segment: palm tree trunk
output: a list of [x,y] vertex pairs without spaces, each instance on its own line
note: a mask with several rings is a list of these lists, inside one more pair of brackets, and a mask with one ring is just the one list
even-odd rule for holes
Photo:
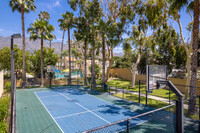
[[71,57],[70,53],[71,55],[70,44],[70,29],[68,27],[68,45],[69,59],[69,72],[68,85],[71,85]]
[[103,32],[102,34],[102,90],[104,90],[105,82],[105,40]]
[[61,53],[63,50],[63,44],[64,40],[65,30],[63,30],[63,34],[61,47]]
[[[43,87],[44,86],[44,81],[43,81],[43,35],[42,35],[42,37],[41,37],[41,87]],[[43,34],[43,33],[42,33]]]
[[94,44],[95,46],[94,41],[94,36],[93,34],[93,38],[92,51],[92,74],[91,77],[92,75],[91,80],[92,87],[91,85],[92,89],[93,89],[97,88],[96,87],[95,72],[95,48]]
[[85,47],[83,48],[85,49],[84,52],[84,86],[88,85],[87,84],[87,39],[85,39],[84,44]]
[[25,46],[26,48],[25,39],[25,31],[24,16],[24,9],[25,8],[21,7],[21,15],[22,29],[22,35],[23,49],[23,79],[22,88],[25,88],[26,86],[26,51]]
[[113,49],[111,45],[110,50],[108,47],[108,57],[109,65],[107,69],[106,78],[106,83],[108,81],[109,77],[109,73],[112,66],[113,60]]
[[51,39],[50,41],[50,49],[51,47]]
[[192,44],[193,48],[192,61],[191,72],[192,70],[191,77],[191,86],[190,93],[189,108],[188,113],[190,114],[194,114],[197,108],[196,107],[196,88],[197,72],[197,61],[198,63],[197,58],[198,47],[199,31],[199,0],[195,0],[194,3],[194,16],[193,31],[192,30],[193,34],[193,46]]

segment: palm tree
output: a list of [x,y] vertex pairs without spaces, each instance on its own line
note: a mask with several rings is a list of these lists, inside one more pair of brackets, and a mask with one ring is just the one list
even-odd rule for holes
[[28,28],[28,32],[31,34],[30,39],[31,40],[35,40],[39,38],[41,39],[41,88],[44,85],[43,76],[44,78],[43,73],[43,40],[48,40],[49,38],[49,36],[54,29],[53,25],[50,25],[48,20],[49,20],[50,17],[49,16],[47,12],[41,12],[39,15],[39,19],[35,19],[37,20],[33,23],[32,23],[30,28]]
[[107,30],[107,26],[108,26],[110,22],[104,22],[103,19],[100,19],[98,26],[100,34],[101,34],[102,42],[102,91],[104,89],[105,83],[106,82],[105,79],[105,37]]
[[192,61],[191,72],[192,70],[191,79],[191,84],[190,95],[189,108],[188,113],[190,114],[194,114],[196,109],[196,89],[197,73],[197,66],[198,60],[197,56],[198,52],[199,30],[199,0],[194,0],[194,14],[193,14],[194,16],[193,31],[192,30],[193,34],[193,50],[192,59],[193,63]]
[[[193,22],[192,39],[191,37],[193,52],[192,56],[191,71],[191,78],[190,82],[191,86],[189,94],[190,96],[189,104],[188,109],[188,114],[194,114],[194,113],[196,110],[196,89],[197,71],[197,56],[198,48],[199,30],[199,0],[190,1],[190,0],[176,0],[172,1],[172,9],[174,9],[179,10],[185,6],[188,6],[186,7],[188,11],[191,10],[193,10]],[[192,16],[191,13],[190,15]]]
[[65,16],[66,14],[66,18],[65,21],[66,27],[68,31],[68,49],[69,55],[68,53],[69,57],[69,72],[68,85],[71,85],[71,54],[70,56],[71,52],[70,39],[70,30],[73,26],[74,27],[73,21],[74,23],[74,19],[73,15],[74,17],[73,13],[71,13],[67,11],[66,10]]
[[50,49],[51,47],[51,43],[53,39],[56,39],[56,36],[53,34],[49,34],[48,37],[50,39],[48,39],[50,43]]
[[74,35],[78,41],[82,41],[84,42],[84,46],[82,47],[84,50],[84,86],[88,85],[87,84],[87,56],[88,42],[89,28],[87,22],[88,24],[87,19],[86,17],[79,17],[75,23],[76,27],[76,31],[74,31]]
[[96,45],[95,47],[96,43],[95,40],[97,39],[95,39],[97,36],[97,28],[96,21],[97,23],[101,16],[102,11],[101,13],[101,11],[100,4],[98,0],[94,0],[90,2],[88,2],[88,8],[87,6],[89,19],[88,21],[90,22],[88,24],[90,28],[90,33],[91,35],[90,40],[92,52],[91,51],[92,55],[92,62],[91,60],[92,65],[91,82],[91,88],[94,89],[96,88],[96,83],[95,76],[96,78],[95,71],[95,53]]
[[67,19],[68,16],[67,15],[68,14],[67,10],[65,14],[61,14],[62,18],[57,21],[60,23],[59,26],[62,31],[63,29],[63,34],[61,48],[61,53],[63,50],[63,45],[65,33],[68,27],[67,28],[67,24],[68,18]]
[[27,13],[31,11],[31,10],[34,11],[35,11],[36,8],[34,4],[35,0],[11,0],[9,4],[10,4],[10,8],[11,7],[13,12],[17,10],[17,11],[21,13],[21,17],[22,29],[22,34],[23,50],[23,81],[22,86],[23,88],[26,87],[26,56],[25,51],[26,53],[25,37],[25,28],[24,17],[24,13]]

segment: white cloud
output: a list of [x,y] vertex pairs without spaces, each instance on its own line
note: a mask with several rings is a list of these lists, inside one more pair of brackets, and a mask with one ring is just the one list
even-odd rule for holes
[[60,2],[58,0],[54,3],[54,7],[59,6],[60,6]]
[[61,1],[57,0],[53,3],[51,5],[50,3],[46,3],[46,2],[42,4],[46,4],[44,5],[49,9],[51,9],[55,7],[59,7],[60,6],[60,2]]

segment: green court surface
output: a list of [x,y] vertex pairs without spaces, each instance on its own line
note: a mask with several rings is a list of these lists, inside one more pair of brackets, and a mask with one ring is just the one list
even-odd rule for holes
[[[54,120],[49,114],[45,108],[39,100],[35,94],[35,92],[40,91],[59,89],[69,89],[67,88],[74,89],[78,89],[84,92],[117,105],[138,113],[141,114],[155,109],[155,108],[132,102],[102,93],[79,86],[63,86],[61,87],[55,87],[51,89],[47,88],[20,89],[16,91],[16,95],[17,117],[17,132],[20,133],[57,133],[62,132]],[[158,133],[162,132],[171,133],[175,133],[176,131],[175,126],[176,128],[176,123],[175,119],[176,115],[170,112],[162,110],[145,116],[149,118],[148,122],[142,123],[132,128],[131,128],[130,132],[138,133],[142,133],[146,132],[151,133]],[[198,132],[198,126],[197,122],[186,118],[185,127],[185,131],[188,132]],[[114,111],[115,115],[119,113]],[[105,133],[107,129],[105,128]],[[113,129],[109,129],[110,131]]]

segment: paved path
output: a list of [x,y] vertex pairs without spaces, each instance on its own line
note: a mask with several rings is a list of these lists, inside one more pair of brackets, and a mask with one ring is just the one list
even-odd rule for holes
[[[118,91],[113,91],[110,93],[115,94],[123,93],[124,90],[124,93],[129,93],[137,95],[139,95],[139,92],[138,92],[127,90],[123,89],[125,90],[119,88],[111,87],[111,89],[116,90]],[[152,95],[151,96],[149,93],[147,97],[155,100],[161,101],[167,103],[169,103],[169,99],[164,98]],[[146,97],[146,94],[142,93],[140,93],[140,96],[145,97]],[[184,104],[184,108],[188,108],[188,105],[186,104]],[[171,100],[170,101],[171,104],[176,102]]]

